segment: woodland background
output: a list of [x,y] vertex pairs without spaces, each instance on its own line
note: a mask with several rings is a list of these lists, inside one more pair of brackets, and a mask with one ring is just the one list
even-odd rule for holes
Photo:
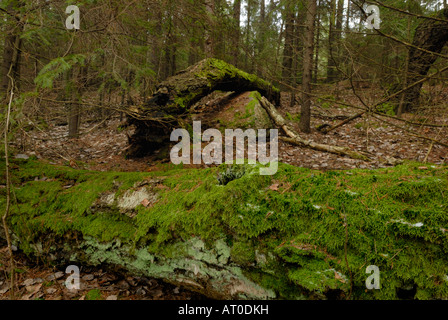
[[[228,1],[218,0],[196,1],[63,1],[3,1],[0,5],[1,22],[0,47],[1,56],[0,89],[3,105],[7,104],[11,85],[8,70],[15,86],[14,127],[22,130],[31,123],[43,127],[53,117],[68,121],[70,137],[77,136],[82,121],[90,117],[100,121],[118,109],[145,102],[154,91],[156,84],[206,57],[218,58],[269,81],[286,91],[296,94],[299,100],[290,99],[291,106],[306,103],[306,99],[300,93],[311,90],[300,87],[304,79],[304,70],[309,70],[312,84],[318,87],[338,83],[326,97],[338,101],[338,88],[343,80],[359,99],[355,104],[361,107],[374,104],[371,96],[364,95],[360,87],[375,87],[377,96],[384,97],[393,89],[402,86],[410,76],[406,73],[409,53],[415,29],[425,16],[430,16],[446,6],[446,1],[396,1],[372,2],[380,7],[381,23],[379,31],[366,28],[366,13],[362,10],[364,2],[338,0],[304,1],[283,0],[279,1]],[[430,78],[431,90],[425,92],[422,107],[437,105],[444,89],[445,72]],[[81,29],[76,31],[65,29],[66,7],[74,3],[81,9]],[[305,37],[311,33],[307,25],[307,8],[316,7],[312,43],[308,44]],[[445,65],[444,50],[430,70],[436,71]],[[386,103],[380,107],[388,112],[395,108]],[[312,55],[305,54],[305,48],[310,48]]]
[[[4,147],[0,152],[3,157],[8,147],[14,162],[31,158],[91,171],[158,171],[172,168],[166,155],[158,154],[138,160],[125,158],[129,135],[124,125],[132,109],[148,104],[159,83],[206,58],[217,58],[268,81],[281,90],[281,100],[277,110],[303,138],[330,145],[344,146],[368,154],[371,161],[351,158],[280,142],[280,162],[321,170],[323,176],[328,169],[342,169],[392,167],[406,160],[420,161],[389,175],[410,189],[403,191],[389,182],[388,173],[380,179],[384,186],[384,195],[361,190],[374,198],[353,207],[362,223],[365,208],[389,202],[388,194],[395,190],[397,201],[422,215],[445,240],[446,174],[438,181],[429,179],[419,182],[425,173],[436,176],[448,159],[447,58],[448,24],[447,1],[421,1],[273,0],[136,0],[132,1],[98,0],[63,1],[59,0],[0,0],[0,127],[4,136]],[[87,266],[82,272],[92,299],[113,292],[112,297],[163,299],[203,299],[200,295],[153,279],[133,277]],[[74,185],[95,185],[97,180],[86,181],[76,169],[75,177],[62,181],[59,190],[44,189],[45,180],[51,183],[65,175],[48,165],[42,175],[34,176],[36,168],[32,164],[11,165],[11,205],[32,203],[37,211],[39,199],[32,193],[58,196],[58,206]],[[55,284],[65,275],[59,270],[29,264],[29,260],[16,253],[16,289],[27,299],[44,297],[58,299],[89,298],[86,292],[76,295]],[[401,257],[413,257],[413,247],[385,236],[384,250],[392,257],[383,264],[392,264]],[[80,7],[81,26],[79,30],[67,30],[64,23],[69,15],[65,11],[70,4]],[[379,6],[381,23],[378,30],[367,28],[364,4]],[[285,180],[269,183],[262,192],[288,195],[296,181]],[[8,296],[7,274],[9,257],[6,249],[0,249],[0,267],[5,271],[0,280],[0,296]],[[428,246],[421,241],[422,256],[434,254],[442,266],[447,266],[440,244]],[[350,230],[350,236],[359,230],[342,220],[333,223],[341,244]],[[393,205],[388,210],[397,225],[397,239],[410,235],[401,230],[411,224],[392,215],[399,211]],[[414,296],[417,286],[399,283],[397,297]],[[417,276],[423,268],[411,259],[395,269],[407,271],[410,265]],[[35,185],[40,187],[17,201],[15,191]],[[422,82],[419,98],[405,88],[416,81]],[[410,57],[419,57],[419,53],[426,54],[422,73]],[[441,277],[436,284],[419,284],[424,298],[427,287],[440,289]],[[0,180],[0,191],[9,195],[9,181]],[[314,174],[301,173],[310,184],[314,186]],[[350,270],[342,262],[339,269],[348,275]],[[418,236],[427,240],[428,235],[418,229]],[[419,43],[428,44],[432,40],[434,47],[419,47]],[[194,192],[196,183],[183,187]],[[51,281],[50,292],[41,286]],[[422,208],[414,210],[414,198]],[[350,248],[356,258],[358,246]],[[333,281],[342,282],[338,272]],[[248,102],[243,94],[237,101]],[[339,248],[338,255],[343,258],[344,250]],[[328,205],[321,210],[336,210]],[[372,182],[378,179],[372,170]],[[362,188],[371,186],[363,180]]]

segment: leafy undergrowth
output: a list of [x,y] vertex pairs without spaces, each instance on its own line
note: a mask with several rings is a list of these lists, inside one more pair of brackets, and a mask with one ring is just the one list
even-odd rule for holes
[[[174,255],[177,241],[200,236],[210,247],[216,240],[225,239],[231,248],[231,260],[244,267],[247,276],[285,298],[295,298],[297,287],[320,299],[334,292],[355,299],[397,299],[402,288],[414,288],[417,299],[448,298],[448,178],[448,166],[424,166],[410,161],[396,167],[376,170],[322,171],[299,168],[280,163],[278,172],[273,176],[262,176],[258,174],[259,165],[245,167],[245,174],[223,185],[218,183],[217,176],[227,168],[189,169],[178,168],[167,171],[139,173],[95,172],[52,166],[34,161],[14,161],[12,174],[14,192],[10,223],[11,227],[21,240],[20,249],[31,253],[31,245],[39,236],[51,233],[62,236],[75,233],[94,237],[102,241],[118,239],[135,247],[147,245],[150,251],[167,256]],[[121,194],[143,180],[160,179],[160,184],[153,188],[158,195],[158,201],[150,207],[136,206],[136,217],[130,217],[115,210],[93,211],[92,206],[101,195],[111,191]],[[366,290],[366,268],[371,264],[380,268],[381,290]],[[5,207],[4,189],[0,189],[0,211]]]

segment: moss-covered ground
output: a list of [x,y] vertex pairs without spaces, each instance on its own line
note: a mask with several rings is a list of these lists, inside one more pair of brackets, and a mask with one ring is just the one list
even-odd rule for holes
[[[131,173],[94,172],[54,166],[35,161],[17,161],[12,164],[12,177],[13,187],[10,226],[20,241],[19,248],[28,253],[32,253],[32,244],[43,237],[51,243],[52,236],[94,238],[103,243],[118,240],[134,250],[144,247],[151,253],[168,257],[180,254],[178,243],[200,238],[210,247],[223,238],[230,250],[230,262],[241,267],[248,278],[264,287],[272,290],[281,298],[293,298],[304,292],[310,297],[323,297],[331,292],[339,292],[341,296],[356,299],[398,299],[397,288],[413,286],[419,299],[448,298],[448,167],[422,165],[418,163],[408,162],[400,166],[377,170],[317,171],[280,164],[278,172],[273,176],[258,175],[258,166],[247,166],[243,176],[224,185],[218,183],[217,176],[225,168],[191,169],[172,167],[167,171]],[[159,196],[152,206],[138,205],[132,218],[116,208],[98,208],[94,206],[102,195],[114,192],[116,198],[128,190],[140,185],[142,181],[161,181],[151,185],[151,190]],[[366,268],[371,264],[380,268],[380,290],[366,290]],[[5,211],[5,188],[0,190],[0,211]],[[3,178],[5,169],[3,163],[0,169]]]

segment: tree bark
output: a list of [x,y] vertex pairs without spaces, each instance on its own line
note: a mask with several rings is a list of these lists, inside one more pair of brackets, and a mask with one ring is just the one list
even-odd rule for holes
[[311,116],[311,95],[310,97],[311,90],[312,72],[313,68],[314,34],[315,19],[317,7],[316,0],[308,0],[307,17],[306,23],[307,27],[305,39],[305,45],[303,63],[303,70],[302,91],[303,91],[301,104],[301,116],[299,126],[301,131],[308,134],[311,130],[310,126]]
[[317,18],[315,22],[316,33],[315,48],[314,68],[313,73],[313,82],[317,84],[318,78],[319,57],[320,45],[320,21],[321,13],[320,0],[319,3],[317,10]]
[[213,0],[206,0],[205,3],[205,9],[207,17],[208,25],[206,26],[205,47],[205,54],[207,58],[212,58],[214,55],[214,44],[215,46],[214,31],[213,25],[214,19],[214,13],[215,7],[214,9],[215,1]]
[[[441,53],[441,52],[448,40],[448,22],[444,22],[427,19],[422,22],[417,28],[414,35],[413,46],[409,48],[409,59],[408,63],[406,85],[402,86],[398,85],[396,91],[400,91],[404,87],[416,82],[425,77],[432,65],[438,58],[437,54]],[[406,91],[402,108],[402,112],[409,112],[418,108],[420,99],[420,93],[423,82]],[[438,17],[444,19],[448,19],[448,9],[443,9],[438,13]]]
[[[6,36],[5,39],[3,55],[3,60],[0,72],[1,76],[0,93],[0,100],[2,96],[6,99],[11,89],[11,82],[8,73],[14,80],[15,91],[17,95],[20,85],[20,66],[21,48],[22,44],[21,35],[23,31],[24,25],[19,16],[15,16],[14,26],[9,31]],[[8,11],[13,12],[14,9],[24,5],[21,1],[15,1],[15,7],[12,3],[8,7]]]
[[79,113],[80,115],[79,104],[75,103],[76,99],[75,88],[77,84],[73,77],[74,71],[71,69],[65,73],[65,100],[70,102],[66,102],[66,109],[68,112],[68,135],[71,139],[77,137],[79,130]]
[[330,0],[330,10],[329,29],[328,46],[329,50],[327,64],[327,82],[334,82],[336,79],[336,66],[335,57],[336,51],[335,42],[336,32],[335,28],[336,10],[336,0]]
[[241,12],[241,0],[235,0],[233,6],[233,17],[234,29],[234,33],[232,37],[232,42],[233,46],[232,51],[232,57],[233,65],[237,67],[239,67],[239,51],[241,32],[240,26]]
[[293,73],[292,66],[293,68],[294,40],[294,32],[295,14],[293,9],[294,7],[292,1],[288,1],[285,6],[284,12],[285,30],[283,57],[282,68],[282,80],[288,85],[292,85],[293,81]]

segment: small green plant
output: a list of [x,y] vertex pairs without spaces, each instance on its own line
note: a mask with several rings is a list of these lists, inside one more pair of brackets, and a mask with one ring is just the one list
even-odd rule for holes
[[395,110],[395,106],[392,104],[388,103],[384,103],[377,107],[377,110],[381,113],[383,113],[387,115],[394,116],[396,115]]
[[100,290],[98,289],[93,289],[89,291],[88,291],[85,297],[85,300],[102,300],[102,295]]
[[293,115],[292,115],[288,112],[286,112],[286,118],[291,121],[294,121],[299,122],[301,117],[300,113]]
[[245,173],[245,167],[243,166],[236,165],[234,166],[227,166],[227,168],[223,171],[218,172],[217,180],[219,185],[226,185],[231,181],[241,178]]

